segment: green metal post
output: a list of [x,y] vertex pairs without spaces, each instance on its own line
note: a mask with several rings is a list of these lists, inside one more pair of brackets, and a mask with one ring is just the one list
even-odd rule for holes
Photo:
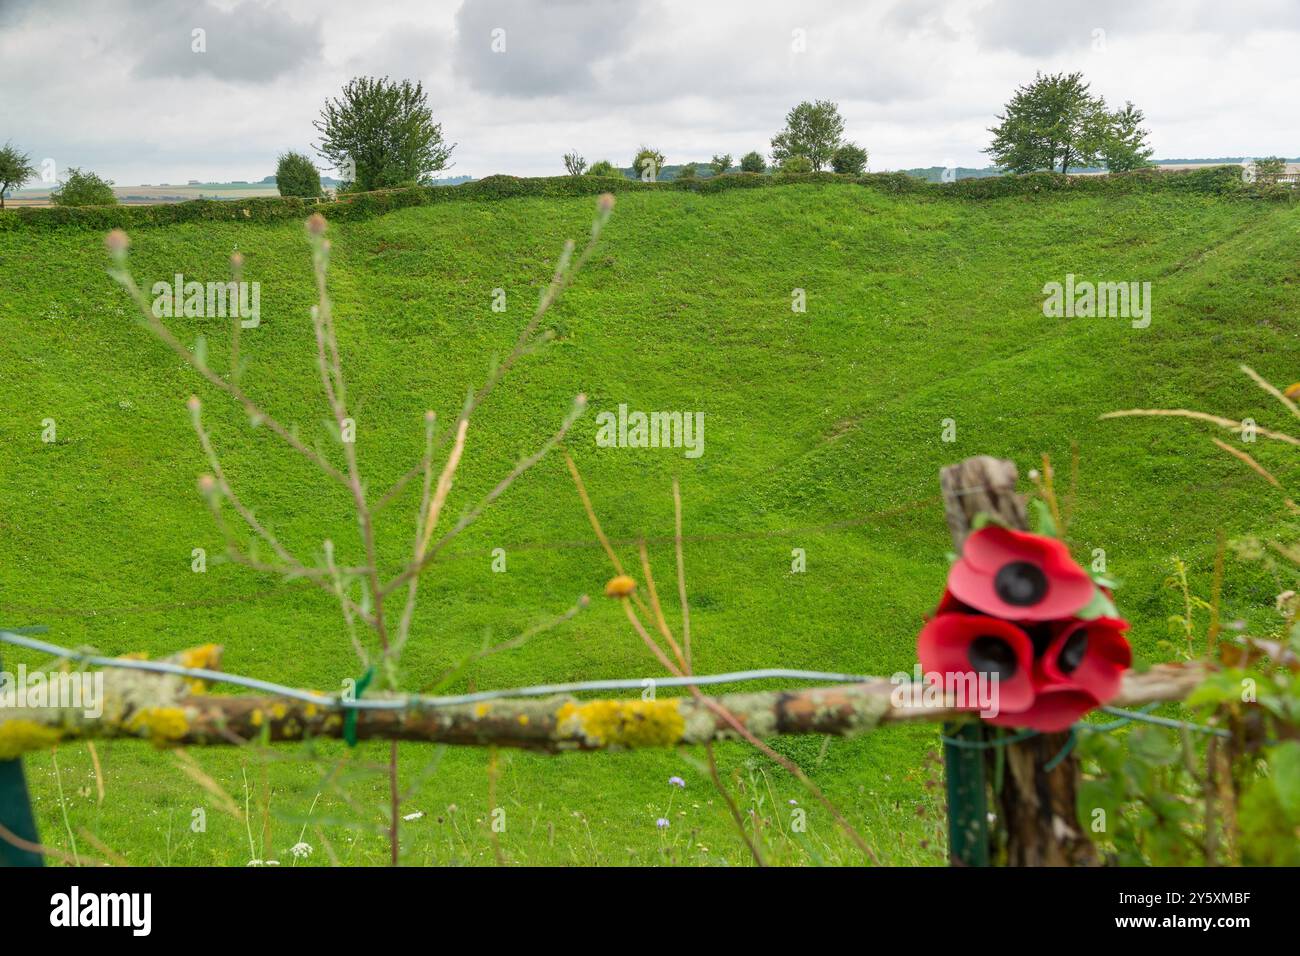
[[[26,784],[21,757],[10,760],[0,760],[0,824],[17,837],[31,844],[39,843],[38,833]],[[7,840],[0,839],[0,867],[38,867],[44,865],[41,854],[15,846]]]
[[985,775],[984,728],[976,722],[965,722],[960,724],[946,723],[943,728],[944,736],[959,743],[944,743],[945,774],[949,822],[949,857],[952,865],[984,867],[989,865],[989,836],[986,779]]

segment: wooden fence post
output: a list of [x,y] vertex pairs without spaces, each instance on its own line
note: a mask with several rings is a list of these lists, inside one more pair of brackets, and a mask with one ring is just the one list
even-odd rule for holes
[[[1077,821],[1078,760],[1072,751],[1065,752],[1072,742],[1070,732],[1038,734],[1023,741],[982,751],[945,745],[945,761],[950,780],[950,855],[955,863],[968,863],[977,858],[971,844],[971,807],[960,803],[954,816],[952,776],[968,781],[972,773],[968,754],[983,754],[985,769],[994,782],[994,845],[986,850],[996,862],[1011,866],[1072,866],[1097,864],[1096,850]],[[947,519],[954,546],[959,553],[978,513],[988,514],[1013,529],[1028,530],[1024,502],[1015,490],[1018,473],[1013,462],[980,455],[941,470],[940,479]],[[991,738],[987,728],[975,725],[969,743]],[[1055,760],[1052,770],[1044,768]]]
[[[9,760],[0,760],[0,824],[16,837],[31,844],[39,844],[38,834],[23,769],[22,757]],[[38,867],[44,865],[41,854],[16,846],[7,840],[0,839],[0,867]]]

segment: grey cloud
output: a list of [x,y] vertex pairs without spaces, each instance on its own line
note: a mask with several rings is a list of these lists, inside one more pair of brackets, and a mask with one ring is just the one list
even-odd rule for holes
[[[136,56],[135,74],[147,78],[182,78],[208,76],[228,82],[251,83],[268,81],[322,57],[322,43],[319,24],[296,21],[275,8],[247,2],[227,11],[200,0],[155,5],[149,16],[137,18],[122,44]],[[195,30],[203,30],[204,52],[195,52]]]
[[1008,50],[1031,56],[1043,56],[1073,49],[1086,49],[1093,43],[1093,30],[1104,30],[1107,44],[1152,34],[1187,35],[1209,31],[1227,40],[1259,31],[1300,30],[1300,5],[1291,0],[1235,0],[1229,4],[1213,0],[1090,0],[1086,3],[1064,5],[1033,0],[994,0],[989,5],[972,9],[969,18],[979,41],[986,47]]
[[[455,68],[465,82],[479,91],[504,96],[527,98],[568,94],[592,89],[597,64],[621,52],[631,36],[641,6],[631,0],[565,0],[544,4],[528,0],[466,0],[456,15]],[[493,50],[494,37],[505,44],[503,53]]]

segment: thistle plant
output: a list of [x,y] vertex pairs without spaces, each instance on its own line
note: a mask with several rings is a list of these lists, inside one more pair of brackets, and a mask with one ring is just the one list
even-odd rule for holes
[[[283,542],[234,487],[204,421],[202,401],[195,395],[187,403],[191,423],[210,470],[198,477],[198,489],[224,539],[228,559],[255,570],[309,581],[334,597],[354,653],[380,692],[400,690],[402,656],[410,641],[421,577],[444,549],[527,472],[559,444],[586,407],[586,396],[578,395],[552,435],[514,466],[480,499],[453,522],[443,521],[446,503],[466,452],[474,414],[520,359],[545,345],[552,333],[537,331],[544,317],[592,254],[613,209],[614,196],[600,195],[590,234],[579,252],[574,241],[567,241],[536,307],[506,358],[492,363],[484,383],[469,392],[451,427],[440,430],[434,411],[424,415],[424,454],[393,486],[377,496],[370,492],[359,462],[354,439],[356,425],[337,336],[336,317],[327,282],[331,250],[326,219],[317,212],[305,222],[312,254],[316,301],[311,310],[315,363],[327,403],[333,451],[310,445],[261,405],[241,384],[240,318],[232,319],[229,368],[224,376],[211,366],[202,339],[191,351],[157,315],[128,268],[129,239],[122,230],[112,230],[105,239],[111,262],[109,273],[138,305],[141,324],[212,386],[243,409],[253,426],[262,426],[314,466],[327,484],[339,486],[350,498],[360,539],[359,553],[345,560],[329,537],[322,539],[317,557],[307,560]],[[409,557],[398,567],[383,566],[375,519],[378,512],[397,501],[418,479],[421,494],[411,527]],[[390,860],[398,864],[401,795],[397,772],[397,742],[393,740],[388,761]],[[486,654],[514,648],[539,632],[568,620],[586,604],[585,596],[549,622],[478,653],[448,674],[443,682]],[[236,253],[230,263],[235,283],[242,279],[243,257]],[[235,530],[244,525],[244,539]]]

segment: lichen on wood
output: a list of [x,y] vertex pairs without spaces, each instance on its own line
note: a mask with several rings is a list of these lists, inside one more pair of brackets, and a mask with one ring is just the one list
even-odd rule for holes
[[[404,708],[360,710],[357,715],[357,739],[384,739],[473,746],[506,746],[551,753],[673,746],[742,739],[735,723],[758,738],[798,734],[845,736],[870,732],[884,723],[975,719],[967,712],[921,704],[899,693],[893,680],[875,679],[864,683],[718,695],[584,700],[569,696],[500,699],[441,707],[413,697]],[[239,744],[257,740],[273,743],[344,737],[343,707],[270,696],[212,694],[188,677],[133,670],[105,668],[103,717],[92,719],[76,708],[0,708],[0,760],[70,740],[121,737],[145,739],[158,746]],[[1193,665],[1160,665],[1143,674],[1127,674],[1117,704],[1182,699],[1204,677],[1204,670]],[[180,653],[166,660],[217,670],[221,648],[207,646]]]

